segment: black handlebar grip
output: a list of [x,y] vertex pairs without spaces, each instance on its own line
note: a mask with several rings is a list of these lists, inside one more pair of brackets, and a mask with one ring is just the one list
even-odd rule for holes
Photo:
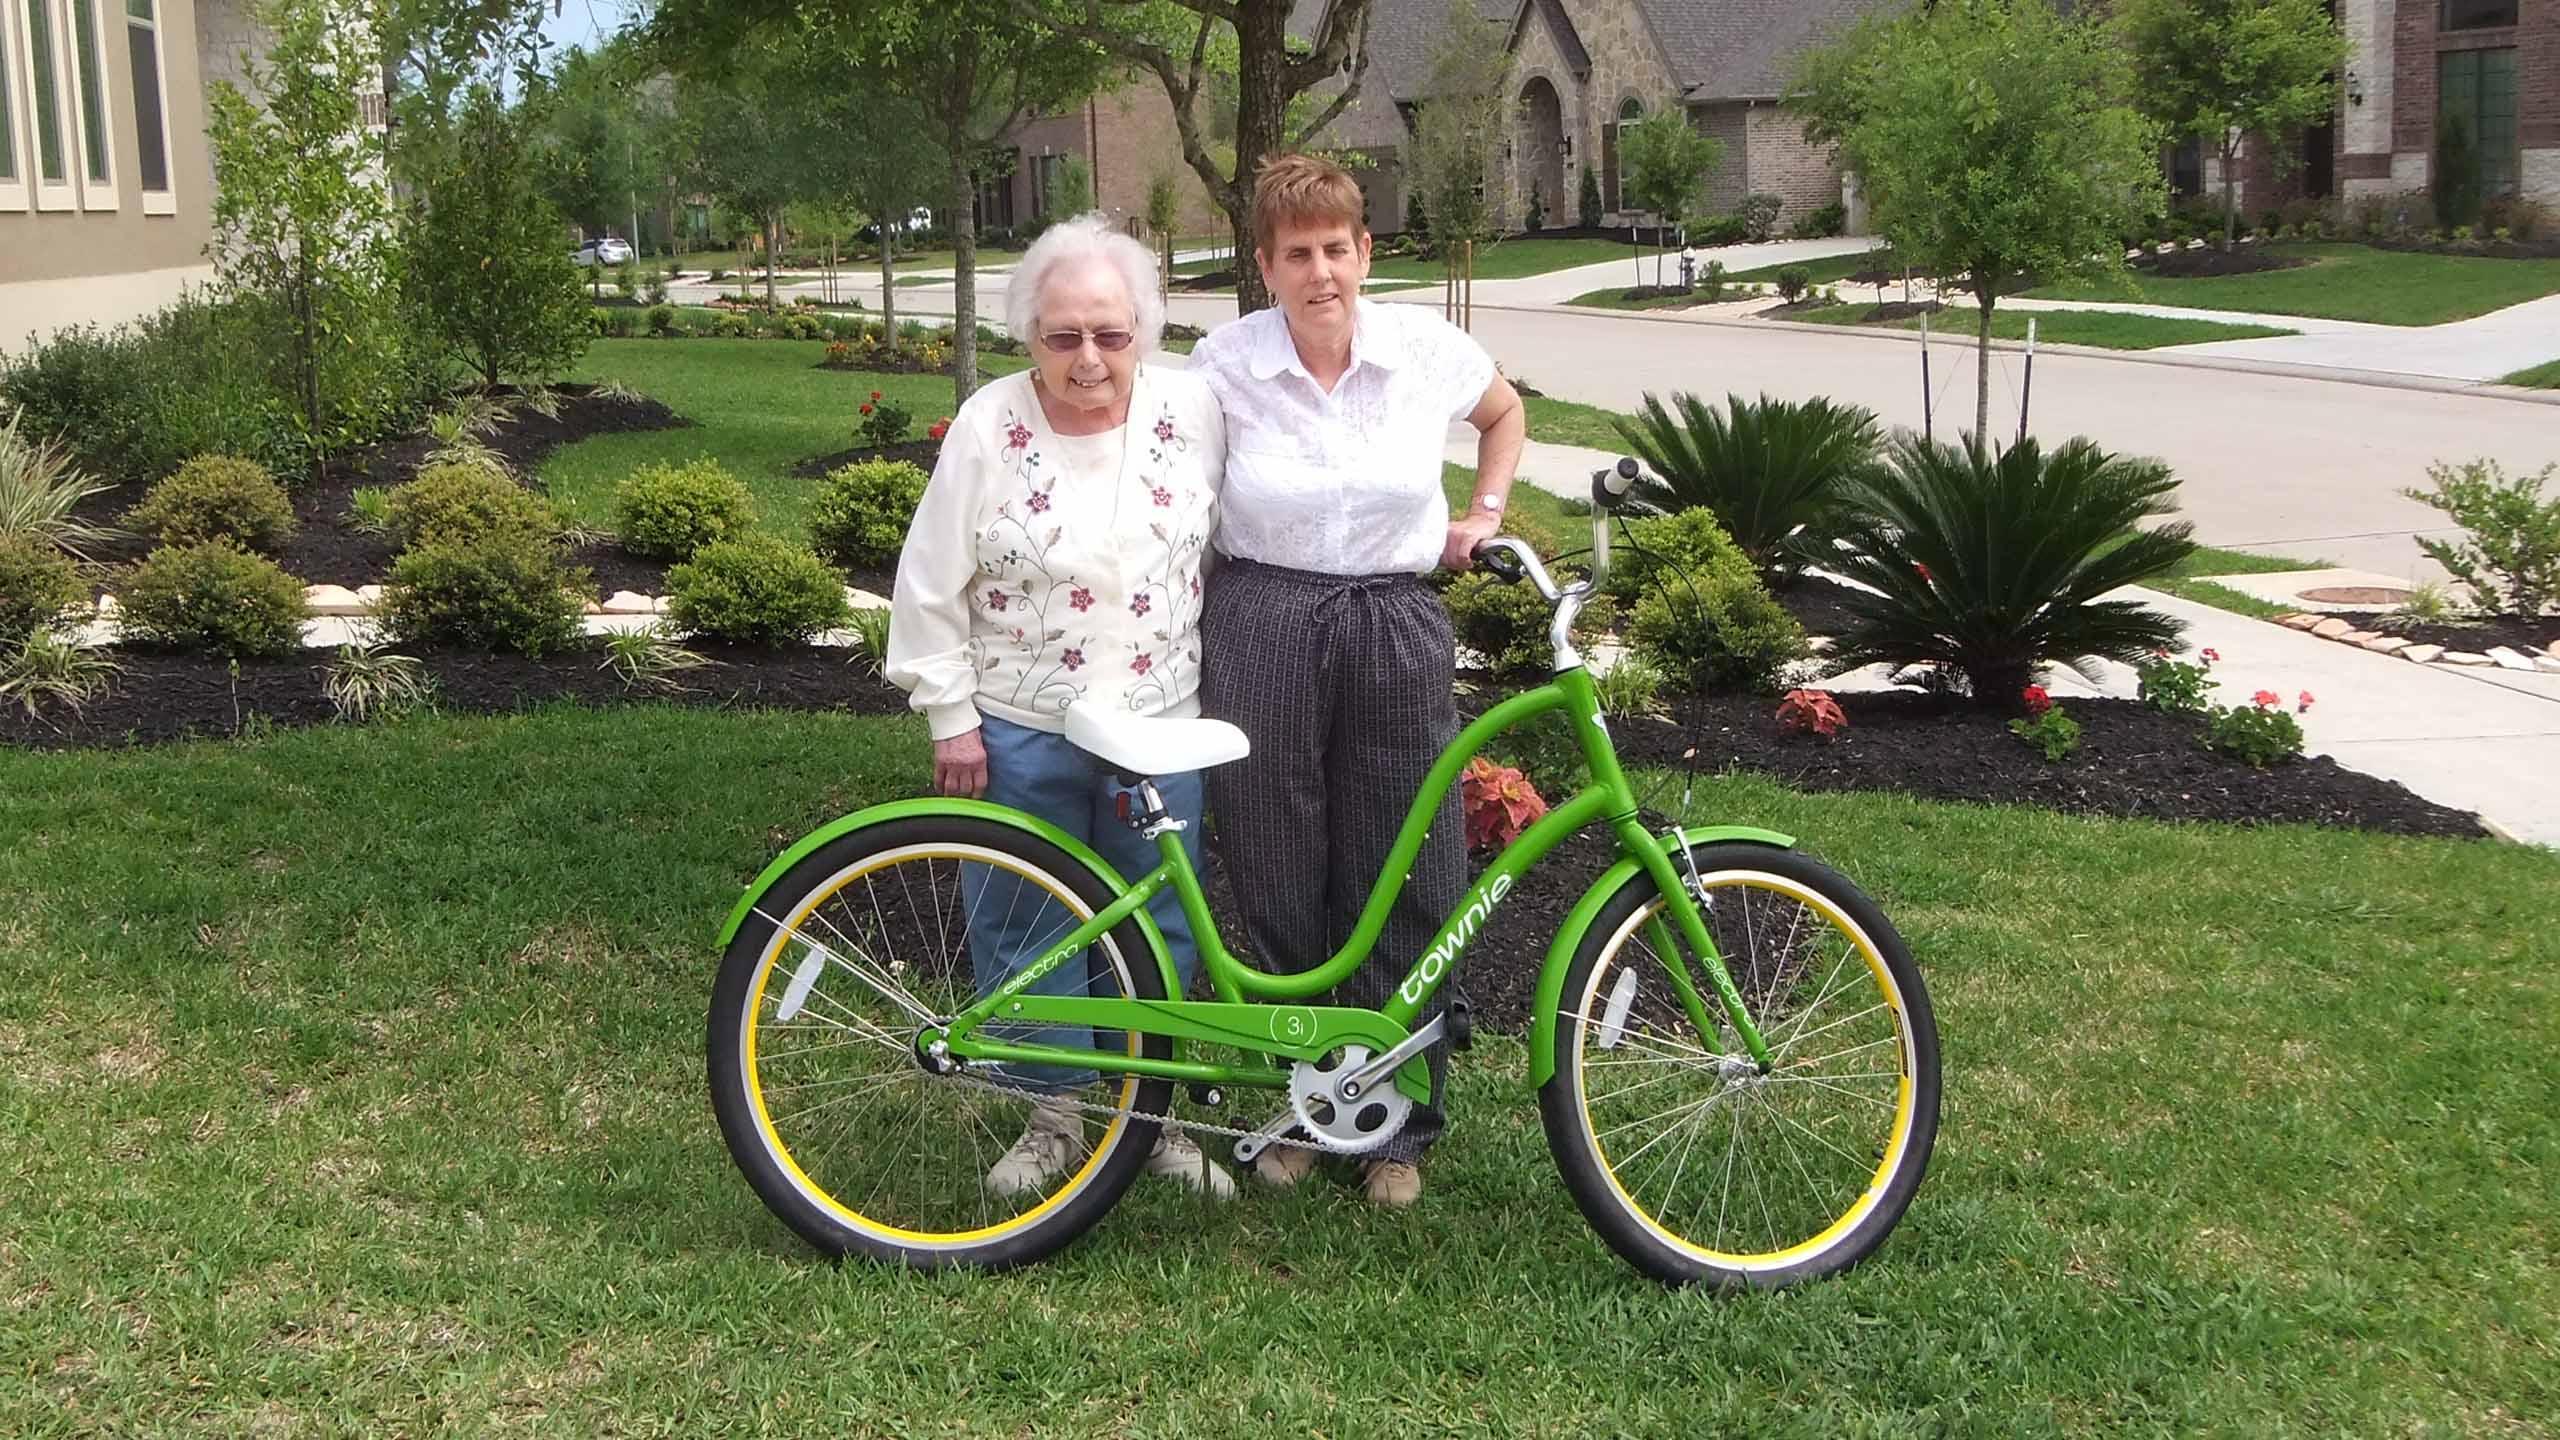
[[1517,583],[1526,578],[1526,571],[1517,556],[1508,548],[1489,541],[1479,545],[1471,554],[1474,561],[1493,573],[1506,583]]
[[1592,503],[1600,510],[1614,511],[1625,501],[1640,473],[1637,461],[1631,457],[1621,457],[1613,465],[1594,472],[1592,479]]

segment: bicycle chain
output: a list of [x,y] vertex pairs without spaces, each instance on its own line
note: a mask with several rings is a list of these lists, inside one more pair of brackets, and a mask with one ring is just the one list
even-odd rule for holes
[[1170,1114],[1151,1114],[1066,1096],[1044,1096],[1039,1093],[962,1074],[934,1077],[945,1082],[987,1090],[1017,1098],[1054,1099],[1073,1108],[1098,1114],[1181,1126],[1186,1133],[1209,1133],[1241,1139],[1263,1138],[1267,1147],[1288,1147],[1313,1151],[1322,1154],[1349,1154],[1312,1140],[1283,1135],[1269,1136],[1258,1128],[1239,1128],[1180,1118]]

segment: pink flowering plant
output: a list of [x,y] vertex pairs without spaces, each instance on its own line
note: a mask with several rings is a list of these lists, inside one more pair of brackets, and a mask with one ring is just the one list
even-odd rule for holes
[[2030,684],[2022,689],[2019,700],[2023,715],[2009,722],[2010,732],[2041,751],[2049,762],[2059,762],[2078,750],[2081,742],[2081,726],[2057,706],[2043,686]]
[[2136,664],[2140,699],[2154,709],[2169,714],[2205,714],[2210,708],[2209,697],[2211,692],[2210,667],[2220,659],[2217,651],[2209,647],[2200,651],[2194,663],[2178,660],[2165,649],[2154,650],[2149,658]]
[[2261,768],[2276,762],[2297,758],[2303,751],[2304,735],[2295,716],[2310,709],[2315,699],[2309,690],[2301,691],[2294,706],[2288,710],[2280,693],[2261,688],[2247,706],[2215,707],[2208,716],[2203,744],[2210,750]]

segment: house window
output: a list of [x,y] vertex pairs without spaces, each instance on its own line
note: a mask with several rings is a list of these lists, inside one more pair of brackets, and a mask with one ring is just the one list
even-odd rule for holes
[[113,211],[117,205],[102,30],[98,13],[100,0],[65,0],[73,64],[73,95],[79,120],[76,129],[81,166],[81,192],[84,209]]
[[2450,52],[2439,56],[2439,124],[2460,123],[2467,131],[2475,157],[2480,194],[2484,197],[2512,193],[2518,186],[2519,168],[2515,48],[2500,48]]
[[2201,140],[2194,136],[2187,136],[2172,147],[2168,169],[2171,196],[2180,197],[2198,195],[2203,189]]
[[11,0],[14,18],[22,28],[16,57],[30,105],[29,156],[38,210],[68,210],[76,207],[67,83],[53,0]]
[[1030,210],[1035,219],[1048,214],[1050,196],[1057,177],[1067,158],[1063,155],[1048,154],[1034,157],[1031,174]]
[[2440,0],[2440,29],[2448,31],[2512,27],[2518,23],[2518,0]]
[[145,214],[174,214],[175,208],[169,163],[170,143],[165,104],[165,72],[156,11],[157,0],[125,0],[128,50],[138,146],[138,178]]
[[21,131],[16,97],[20,88],[14,71],[16,48],[12,38],[16,28],[9,6],[0,3],[0,210],[24,210],[27,203],[27,174],[19,138]]

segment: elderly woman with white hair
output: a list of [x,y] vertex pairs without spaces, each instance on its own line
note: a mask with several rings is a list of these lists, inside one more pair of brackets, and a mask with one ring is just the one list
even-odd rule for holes
[[[936,468],[906,538],[894,585],[886,672],[930,723],[934,787],[944,795],[979,796],[1035,814],[1087,843],[1126,875],[1154,866],[1153,844],[1117,817],[1121,787],[1104,764],[1064,738],[1064,713],[1077,704],[1172,718],[1199,714],[1201,586],[1226,454],[1223,418],[1206,384],[1179,369],[1147,364],[1165,324],[1153,255],[1096,214],[1051,227],[1012,270],[1005,304],[1009,332],[1029,348],[1034,367],[981,388],[951,421]],[[1082,1101],[1096,1077],[1049,1067],[1016,1067],[1007,1078],[1034,1098],[1023,1134],[984,1177],[997,1196],[1035,1198],[1088,1153]],[[993,870],[971,865],[971,960],[981,994],[1029,963],[1066,925],[1043,904],[980,903]],[[1147,1167],[1225,1197],[1233,1179],[1169,1125]],[[1199,862],[1203,786],[1197,771],[1153,777]],[[1149,907],[1187,983],[1198,964],[1190,926],[1169,886]],[[1034,1031],[1007,1038],[1083,1048],[1093,1038],[1076,1031]],[[1042,981],[1042,991],[1080,994],[1086,975],[1067,965]]]

